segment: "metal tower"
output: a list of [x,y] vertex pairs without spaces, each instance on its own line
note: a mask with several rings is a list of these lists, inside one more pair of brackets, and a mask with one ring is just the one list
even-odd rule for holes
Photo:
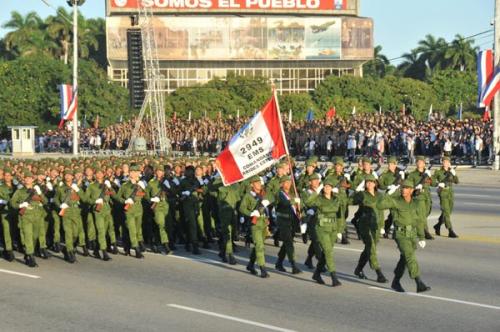
[[145,87],[145,98],[138,117],[127,149],[127,153],[133,149],[135,141],[140,133],[140,128],[145,116],[147,121],[151,123],[153,151],[161,153],[167,153],[167,137],[164,102],[164,95],[159,65],[158,55],[153,24],[153,19],[152,8],[143,7],[140,3],[138,6],[139,20],[139,24],[141,31],[144,65]]

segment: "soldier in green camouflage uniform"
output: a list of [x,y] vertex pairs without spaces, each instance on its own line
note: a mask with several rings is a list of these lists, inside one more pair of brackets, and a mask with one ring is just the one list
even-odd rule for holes
[[[406,176],[405,172],[397,167],[397,158],[393,156],[388,158],[388,168],[380,177],[378,181],[379,185],[379,189],[386,191],[391,189],[395,186],[400,185],[404,180]],[[393,217],[390,212],[386,221],[385,219],[384,226],[383,237],[388,238],[391,227],[393,223]]]
[[301,197],[305,204],[305,213],[304,220],[307,225],[307,232],[310,236],[311,242],[308,248],[306,260],[304,264],[310,269],[313,269],[314,267],[312,260],[314,255],[319,262],[321,258],[322,253],[320,245],[316,235],[315,227],[317,223],[317,217],[316,208],[305,203],[311,195],[320,193],[323,187],[321,183],[321,179],[319,174],[315,173],[309,177],[310,186],[302,191]]
[[436,171],[433,176],[435,185],[438,187],[438,194],[440,199],[441,213],[438,223],[434,227],[436,235],[440,235],[440,228],[443,223],[448,230],[450,238],[456,238],[459,236],[453,231],[451,220],[451,215],[454,204],[454,194],[453,185],[460,183],[455,170],[451,166],[450,157],[443,157],[442,168]]
[[341,243],[345,245],[350,244],[348,237],[348,231],[347,226],[346,219],[348,215],[348,200],[347,202],[348,191],[351,187],[351,178],[349,173],[344,173],[344,162],[343,158],[339,157],[334,157],[334,169],[330,170],[327,174],[327,178],[332,179],[334,184],[339,190],[338,196],[340,200],[339,210],[337,214],[337,221],[339,226],[338,230],[342,233]]
[[2,177],[0,185],[0,219],[2,235],[3,245],[4,250],[3,253],[3,257],[8,261],[12,262],[14,259],[12,240],[11,231],[11,227],[14,223],[12,219],[14,218],[14,210],[9,206],[9,202],[16,189],[12,182],[13,178],[13,172],[11,168],[5,167],[3,170]]

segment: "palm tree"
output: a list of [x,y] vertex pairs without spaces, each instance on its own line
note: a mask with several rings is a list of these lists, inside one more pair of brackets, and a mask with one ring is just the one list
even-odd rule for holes
[[57,16],[49,16],[46,20],[47,29],[48,35],[56,41],[60,46],[60,51],[58,55],[64,62],[66,65],[68,62],[68,57],[69,53],[70,41],[72,34],[72,24],[68,21],[67,17],[72,17],[62,6],[57,9]]
[[364,64],[363,71],[364,75],[369,76],[380,78],[384,77],[387,73],[390,68],[390,62],[386,56],[382,52],[382,46],[378,45],[374,48],[374,56],[373,60],[371,60]]
[[446,51],[447,45],[446,41],[442,38],[435,38],[433,35],[427,34],[424,39],[418,42],[418,46],[416,50],[420,53],[421,61],[428,64],[432,72],[436,67],[442,67],[444,63],[444,55]]
[[79,57],[84,58],[88,58],[91,50],[98,50],[99,44],[97,38],[97,33],[96,28],[100,28],[95,26],[94,21],[96,20],[91,19],[87,20],[79,13],[78,22],[78,51]]
[[24,48],[26,44],[30,44],[31,34],[32,32],[38,30],[43,26],[43,22],[36,12],[29,12],[26,16],[22,16],[19,12],[13,11],[11,14],[11,19],[2,25],[3,28],[9,29],[13,30],[6,34],[4,39],[6,50],[10,52],[14,55],[19,55],[19,49]]
[[457,34],[451,44],[448,48],[445,54],[445,58],[448,62],[449,67],[463,71],[466,69],[475,68],[476,55],[477,51],[477,47],[473,47],[474,40],[470,39],[464,39],[464,37],[458,34]]

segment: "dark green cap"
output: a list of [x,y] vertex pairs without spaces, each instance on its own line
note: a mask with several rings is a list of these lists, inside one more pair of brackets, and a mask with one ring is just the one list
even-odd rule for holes
[[331,177],[327,177],[324,182],[324,186],[328,185],[332,187],[335,187],[336,185],[335,179],[334,179]]
[[139,166],[137,165],[132,165],[134,166],[130,166],[130,171],[141,171]]
[[257,175],[253,175],[255,176],[250,177],[248,181],[250,182],[248,183],[260,182],[261,180],[261,178]]
[[418,156],[416,156],[416,161],[424,161],[425,163],[425,157],[420,155]]
[[364,179],[366,183],[367,182],[369,181],[376,182],[377,182],[377,180],[374,175],[370,174],[369,174],[367,175],[366,175]]
[[414,184],[412,180],[407,179],[403,181],[402,186],[402,187],[413,188],[414,188]]
[[394,156],[392,156],[388,158],[388,163],[392,163],[397,164],[398,161],[396,157]]
[[344,165],[344,161],[342,157],[335,157],[333,161],[335,165]]
[[368,157],[363,157],[362,160],[363,163],[371,163],[372,162],[370,158]]
[[444,156],[442,159],[442,161],[448,160],[446,161],[451,161],[451,158],[449,156]]
[[291,181],[291,180],[290,176],[282,176],[280,179],[279,183],[281,184],[287,181]]
[[306,162],[306,167],[311,166],[315,166],[316,162],[317,161],[311,158],[309,158]]
[[317,173],[313,173],[313,174],[309,176],[309,181],[314,180],[320,180],[321,178],[319,174]]

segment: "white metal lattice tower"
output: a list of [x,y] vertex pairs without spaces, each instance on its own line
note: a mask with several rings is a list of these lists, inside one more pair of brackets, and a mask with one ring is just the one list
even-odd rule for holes
[[157,48],[153,23],[153,19],[152,8],[143,7],[140,3],[138,8],[139,18],[139,24],[141,31],[144,65],[145,87],[145,98],[138,117],[127,149],[127,153],[133,149],[135,140],[137,139],[140,133],[140,128],[146,115],[146,121],[151,123],[151,135],[154,152],[167,153],[167,137],[164,102],[164,90],[160,72]]

